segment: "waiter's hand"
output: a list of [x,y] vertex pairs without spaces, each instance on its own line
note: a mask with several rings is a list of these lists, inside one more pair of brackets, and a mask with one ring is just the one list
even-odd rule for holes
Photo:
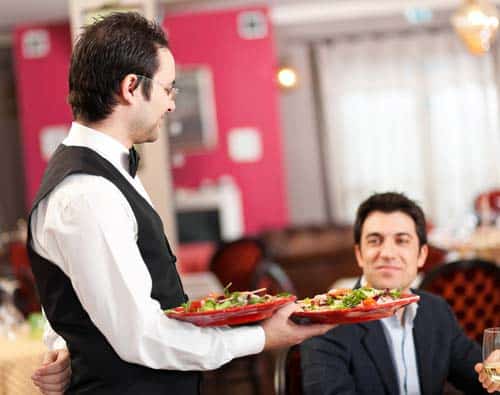
[[325,333],[337,325],[323,324],[301,325],[296,324],[289,319],[289,316],[298,309],[297,305],[294,303],[290,303],[277,311],[272,317],[264,321],[262,324],[266,337],[264,349],[266,350],[291,346],[297,344],[298,344],[311,337],[321,335]]
[[67,349],[58,349],[60,350],[47,351],[44,355],[41,366],[36,370],[32,376],[33,383],[39,388],[42,394],[47,395],[62,395],[69,385],[71,374],[70,356]]

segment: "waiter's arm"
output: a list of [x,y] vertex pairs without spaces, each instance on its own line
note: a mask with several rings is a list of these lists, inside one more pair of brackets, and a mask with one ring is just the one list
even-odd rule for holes
[[[137,237],[137,224],[131,208],[125,198],[112,183],[101,177],[86,175],[77,175],[66,178],[39,207],[36,219],[33,223],[34,247],[39,254],[55,263],[71,280],[77,296],[94,323],[122,359],[153,368],[176,370],[204,370],[216,368],[234,358],[259,352],[263,349],[265,341],[264,330],[259,326],[232,328],[200,328],[190,324],[166,318],[158,302],[150,297],[152,281],[136,243]],[[74,182],[76,176],[79,182]]]

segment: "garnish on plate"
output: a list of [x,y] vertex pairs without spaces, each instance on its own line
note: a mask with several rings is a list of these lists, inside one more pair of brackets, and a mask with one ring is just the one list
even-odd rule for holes
[[317,295],[312,298],[307,298],[297,301],[303,311],[324,311],[349,309],[362,306],[368,306],[373,307],[397,300],[401,297],[401,291],[398,289],[383,289],[383,290],[367,287],[355,289],[333,289],[324,294]]
[[291,296],[289,293],[281,293],[274,296],[266,293],[265,294],[266,288],[262,288],[250,291],[236,291],[232,292],[228,289],[233,285],[230,283],[224,287],[223,294],[210,294],[206,297],[202,299],[183,303],[180,307],[172,309],[166,310],[167,313],[192,313],[199,312],[218,311],[238,307],[251,305],[262,304],[273,302],[279,299]]

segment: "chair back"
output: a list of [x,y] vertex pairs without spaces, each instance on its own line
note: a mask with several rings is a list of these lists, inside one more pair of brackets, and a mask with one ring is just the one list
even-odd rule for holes
[[418,271],[426,273],[431,271],[440,265],[444,264],[446,261],[446,256],[448,251],[428,244],[428,254],[425,263],[425,265]]
[[256,272],[259,265],[265,256],[264,247],[260,240],[253,238],[242,238],[237,240],[223,243],[218,247],[211,260],[209,268],[217,277],[223,286],[232,283],[231,287],[231,291],[242,291],[251,289],[254,285]]
[[302,372],[301,367],[300,346],[296,345],[281,351],[276,360],[274,384],[275,384],[275,391],[276,395],[302,395],[303,392],[302,387]]
[[21,312],[26,316],[30,313],[40,311],[41,307],[38,294],[36,287],[35,282],[30,263],[25,242],[13,241],[8,244],[8,258],[11,263],[14,275],[19,284],[19,287],[16,291],[14,297],[16,305]]
[[266,288],[266,293],[274,295],[279,293],[286,292],[292,294],[296,294],[295,288],[292,282],[280,265],[271,261],[263,260],[257,269],[251,288],[254,289]]
[[481,205],[486,203],[486,207],[490,210],[496,215],[500,214],[500,189],[493,189],[480,194],[475,198],[474,203],[474,208],[478,214],[482,209]]
[[449,303],[463,329],[469,337],[481,343],[484,328],[500,326],[500,267],[494,263],[477,259],[452,262],[439,266],[430,272],[426,274],[420,286],[421,289],[440,295]]

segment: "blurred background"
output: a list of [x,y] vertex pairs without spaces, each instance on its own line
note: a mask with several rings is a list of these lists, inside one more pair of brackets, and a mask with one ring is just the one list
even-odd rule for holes
[[[272,291],[288,290],[302,297],[324,292],[332,286],[351,286],[359,272],[353,255],[352,224],[358,204],[374,192],[399,191],[420,202],[427,216],[432,252],[419,280],[450,262],[460,260],[487,260],[498,268],[500,257],[500,148],[499,106],[500,44],[495,38],[498,25],[496,2],[445,0],[173,0],[151,1],[20,0],[0,5],[0,291],[0,323],[6,344],[28,341],[20,371],[10,371],[3,393],[8,393],[9,382],[26,382],[25,393],[32,392],[26,371],[28,362],[36,366],[41,350],[38,315],[39,306],[24,246],[27,215],[49,157],[68,132],[72,119],[67,100],[67,76],[72,45],[81,26],[111,11],[136,10],[160,22],[167,32],[177,65],[178,100],[176,112],[168,119],[161,141],[141,147],[143,162],[140,175],[164,221],[189,295],[194,298],[219,290],[230,281],[240,290],[265,286]],[[238,393],[273,393],[274,354],[235,361],[217,373],[207,374],[204,393],[235,393],[228,380],[239,384]],[[484,327],[500,325],[498,269],[486,300],[495,314],[483,317],[461,317],[471,337],[478,338]],[[459,309],[466,305],[454,299],[470,297],[466,287],[461,293],[440,290]],[[0,362],[21,358],[18,343],[10,354],[0,346]],[[26,337],[20,328],[28,323],[33,336]],[[473,288],[474,305],[485,303]]]

